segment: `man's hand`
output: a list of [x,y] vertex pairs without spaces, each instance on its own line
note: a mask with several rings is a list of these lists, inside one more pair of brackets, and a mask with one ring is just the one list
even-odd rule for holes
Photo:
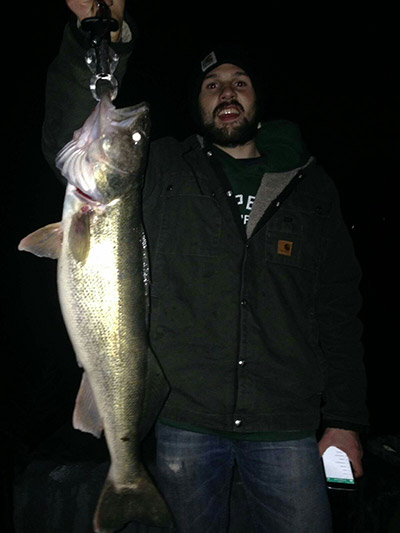
[[[65,0],[69,8],[77,17],[79,21],[81,21],[86,18],[95,16],[98,8],[96,0]],[[111,17],[115,19],[119,22],[119,30],[115,32],[111,32],[111,40],[115,42],[119,40],[122,26],[125,3],[125,0],[104,0],[106,4],[110,7],[111,13]]]
[[362,460],[363,452],[358,433],[354,431],[347,430],[336,428],[327,428],[319,442],[319,451],[321,456],[329,446],[335,446],[346,453],[351,461],[355,478],[362,477],[363,473]]

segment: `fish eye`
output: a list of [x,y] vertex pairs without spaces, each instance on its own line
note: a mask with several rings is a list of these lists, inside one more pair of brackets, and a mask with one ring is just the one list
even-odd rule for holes
[[135,144],[139,143],[142,138],[142,134],[138,131],[135,131],[132,135],[132,139]]
[[109,151],[111,147],[111,142],[109,138],[105,138],[102,144],[105,151]]

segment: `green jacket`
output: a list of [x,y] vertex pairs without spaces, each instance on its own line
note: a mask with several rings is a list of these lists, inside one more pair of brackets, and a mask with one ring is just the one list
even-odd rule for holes
[[[315,430],[322,423],[326,426],[359,429],[367,424],[365,401],[365,373],[362,361],[361,325],[357,317],[361,304],[358,288],[361,274],[350,237],[341,215],[337,191],[332,181],[314,160],[310,160],[296,126],[284,120],[263,125],[258,141],[260,149],[272,163],[254,203],[255,213],[250,235],[245,234],[234,197],[210,147],[204,146],[201,138],[194,136],[183,142],[168,137],[152,143],[145,182],[143,210],[149,245],[152,282],[151,291],[150,341],[171,386],[171,390],[161,417],[180,423],[211,429],[244,433],[287,430]],[[46,119],[44,124],[43,147],[49,161],[85,119],[93,106],[81,44],[68,28],[61,50],[49,71]],[[272,203],[266,193],[271,175],[276,179],[281,174],[288,184]],[[118,45],[122,61],[117,76],[122,76],[130,46]]]

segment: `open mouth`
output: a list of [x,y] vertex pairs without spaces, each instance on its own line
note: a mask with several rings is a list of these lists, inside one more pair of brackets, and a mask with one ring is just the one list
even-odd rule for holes
[[243,110],[243,107],[237,102],[233,102],[229,103],[225,103],[218,105],[214,112],[214,116],[219,118],[223,122],[233,121],[237,119]]
[[224,109],[218,113],[218,117],[223,119],[230,118],[234,118],[238,117],[240,113],[238,109],[236,108],[226,108]]

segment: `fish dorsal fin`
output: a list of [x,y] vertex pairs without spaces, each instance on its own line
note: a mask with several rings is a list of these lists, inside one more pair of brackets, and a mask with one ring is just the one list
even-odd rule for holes
[[83,213],[78,211],[72,218],[68,238],[69,246],[72,254],[76,261],[85,263],[90,247],[90,213],[88,212]]
[[84,371],[81,383],[76,400],[73,416],[73,427],[84,432],[90,433],[99,439],[103,430],[103,425],[94,397],[93,392],[86,374]]
[[57,259],[60,257],[63,237],[62,222],[51,224],[39,229],[25,237],[19,244],[18,249],[21,251],[26,251],[38,256],[39,257],[45,257],[53,259]]

